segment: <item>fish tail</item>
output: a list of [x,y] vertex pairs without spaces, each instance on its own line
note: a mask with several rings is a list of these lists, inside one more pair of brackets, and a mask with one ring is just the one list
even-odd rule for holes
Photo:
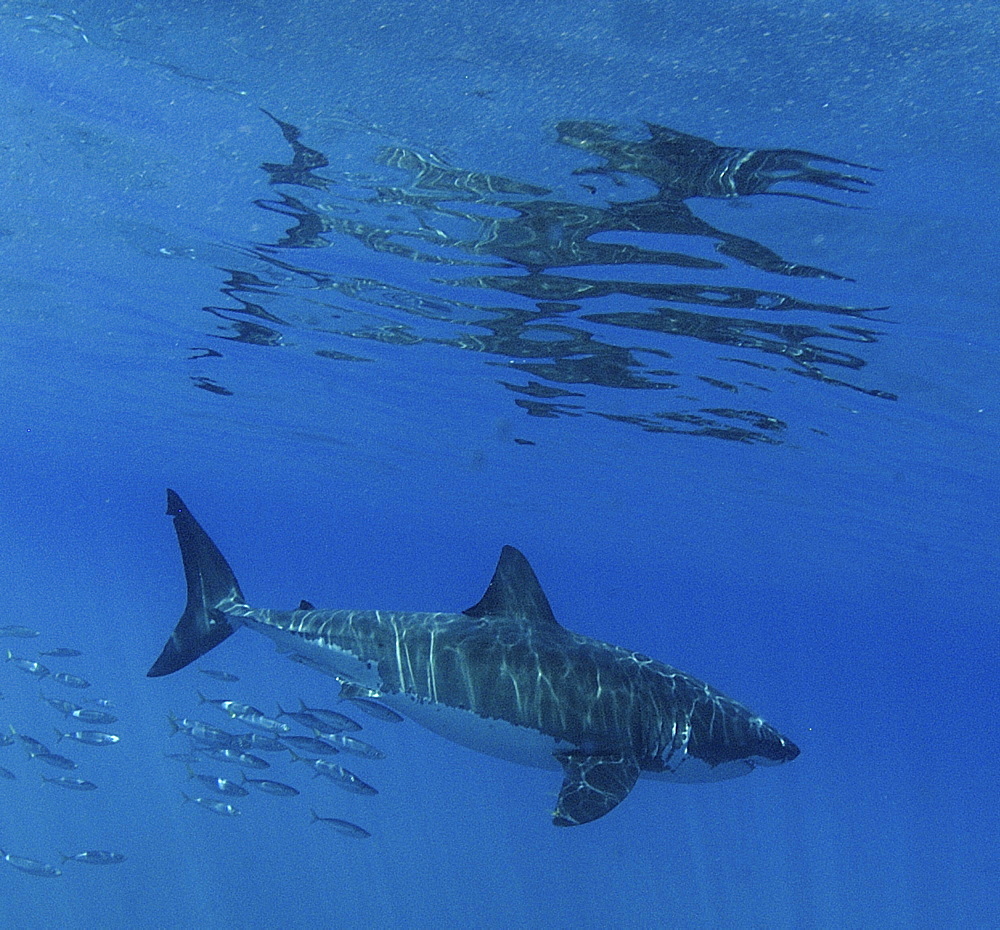
[[157,660],[147,673],[147,677],[160,677],[178,671],[209,651],[234,632],[233,619],[225,612],[235,606],[244,604],[244,599],[234,574],[224,557],[175,492],[167,489],[167,514],[173,516],[187,582],[187,602],[185,610]]

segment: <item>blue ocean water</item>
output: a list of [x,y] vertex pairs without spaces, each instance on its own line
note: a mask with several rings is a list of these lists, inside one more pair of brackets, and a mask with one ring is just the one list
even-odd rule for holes
[[[1000,927],[997,779],[997,356],[997,4],[537,2],[504,7],[455,2],[290,3],[0,3],[2,136],[0,627],[23,625],[38,637],[0,636],[0,650],[89,680],[81,690],[0,662],[0,727],[41,740],[79,765],[66,773],[30,757],[16,738],[1,753],[0,850],[62,869],[48,878],[0,862],[3,927],[767,927]],[[205,793],[172,755],[191,751],[167,714],[229,725],[197,692],[274,711],[304,703],[344,710],[335,681],[278,655],[265,639],[243,630],[191,667],[159,680],[145,676],[184,607],[184,574],[165,504],[165,487],[176,488],[227,557],[252,605],[460,611],[479,600],[505,543],[527,554],[559,620],[572,630],[652,655],[708,681],[761,714],[802,748],[794,762],[714,784],[676,785],[644,780],[604,819],[565,830],[550,824],[561,773],[519,767],[450,743],[410,723],[358,720],[387,758],[346,763],[380,791],[376,798],[345,793],[281,754],[266,773],[302,794],[232,799],[242,815],[226,818],[182,799]],[[39,695],[92,707],[107,699],[120,744],[92,747],[52,733],[82,729]],[[310,811],[360,824],[372,837],[359,841],[310,822]],[[115,865],[60,860],[85,849],[124,853]],[[41,777],[92,780],[97,791],[70,791]],[[200,760],[192,770],[238,778],[238,768]],[[240,680],[219,683],[198,670],[224,670]],[[60,647],[83,655],[38,658]]]

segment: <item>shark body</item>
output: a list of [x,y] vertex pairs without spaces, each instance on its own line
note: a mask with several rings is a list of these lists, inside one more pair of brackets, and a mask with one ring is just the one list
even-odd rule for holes
[[639,653],[570,632],[558,623],[530,565],[520,551],[506,545],[486,593],[476,605],[461,613],[315,609],[309,605],[290,611],[248,607],[229,564],[174,491],[168,491],[168,514],[174,517],[189,592],[185,611],[148,676],[157,677],[180,670],[245,625],[268,636],[290,657],[352,684],[428,728],[468,747],[522,764],[563,770],[564,778],[552,822],[559,827],[591,822],[609,812],[628,795],[639,776],[686,782],[714,781],[744,775],[759,765],[775,765],[795,758],[800,750],[757,715],[700,680]]

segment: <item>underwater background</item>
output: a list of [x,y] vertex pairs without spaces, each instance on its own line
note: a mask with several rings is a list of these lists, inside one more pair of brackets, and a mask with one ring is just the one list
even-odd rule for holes
[[[887,928],[1000,926],[1000,805],[997,794],[998,506],[998,5],[925,2],[468,2],[102,3],[0,2],[0,282],[0,728],[0,851],[2,928],[461,927]],[[568,830],[551,826],[560,773],[518,767],[451,743],[414,725],[362,717],[360,736],[386,755],[348,763],[379,795],[348,794],[279,753],[266,774],[301,794],[234,797],[235,817],[183,799],[210,794],[191,772],[239,779],[239,767],[204,762],[168,716],[229,724],[204,698],[244,701],[273,714],[304,703],[352,713],[333,680],[284,658],[246,630],[169,679],[145,677],[184,607],[184,575],[164,498],[174,487],[228,558],[251,605],[461,611],[479,600],[505,543],[527,554],[561,624],[674,664],[753,708],[803,750],[794,762],[721,783],[677,786],[644,779],[606,818]],[[309,811],[361,826],[370,838],[329,829]],[[118,719],[89,728],[60,701]],[[111,745],[88,744],[65,734],[91,729],[121,737]],[[77,764],[63,772],[22,736]]]

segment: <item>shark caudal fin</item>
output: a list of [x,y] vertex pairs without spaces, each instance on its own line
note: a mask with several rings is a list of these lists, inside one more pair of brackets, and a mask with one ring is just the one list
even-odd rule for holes
[[147,673],[148,677],[165,676],[181,669],[212,649],[234,632],[234,627],[225,614],[226,609],[245,603],[236,578],[224,557],[175,492],[167,489],[167,514],[173,516],[187,581],[187,606],[159,657]]

